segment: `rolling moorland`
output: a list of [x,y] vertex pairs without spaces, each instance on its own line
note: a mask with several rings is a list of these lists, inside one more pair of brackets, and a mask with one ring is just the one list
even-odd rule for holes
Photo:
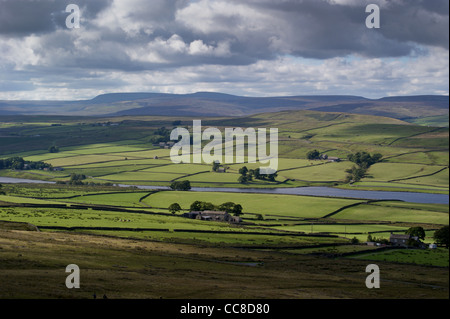
[[262,113],[292,110],[312,110],[326,112],[339,112],[390,117],[421,125],[444,126],[448,127],[448,114],[449,97],[432,95],[418,96],[385,97],[378,99],[370,99],[358,96],[291,96],[269,97],[245,97],[213,92],[199,92],[192,94],[133,93],[113,93],[100,95],[90,100],[68,101],[0,101],[0,115],[34,115],[107,116],[186,116],[207,117],[216,116],[237,117],[248,116]]
[[[203,127],[250,127],[279,128],[279,169],[275,180],[255,180],[239,183],[240,170],[244,165],[253,170],[261,164],[224,163],[225,172],[214,172],[209,164],[173,164],[169,156],[170,150],[157,145],[174,126],[191,127],[194,117],[176,116],[119,116],[97,117],[36,115],[32,116],[4,115],[0,123],[0,159],[20,157],[27,161],[48,163],[58,170],[28,169],[1,169],[0,177],[33,179],[53,184],[3,184],[0,197],[0,282],[0,298],[90,298],[94,291],[118,298],[395,298],[407,294],[411,298],[448,298],[448,249],[441,247],[435,250],[387,249],[363,244],[370,235],[382,243],[393,233],[402,234],[411,227],[422,226],[426,232],[425,243],[432,243],[434,231],[448,224],[448,204],[426,204],[388,200],[372,200],[344,197],[326,197],[234,192],[174,191],[167,188],[175,181],[189,180],[192,187],[217,187],[253,189],[293,188],[307,186],[325,186],[340,189],[448,194],[448,127],[412,124],[396,118],[359,114],[301,110],[264,113],[235,117],[216,116],[201,119]],[[242,206],[242,224],[187,219],[182,216],[196,200],[209,203],[216,207],[229,201]],[[371,166],[361,181],[350,183],[346,179],[348,170],[355,165],[346,157],[357,152],[380,153],[383,159]],[[80,291],[67,290],[64,285],[65,265],[76,263],[86,272]],[[365,265],[376,261],[382,271],[382,290],[370,290],[365,287]],[[342,160],[308,159],[307,153],[314,150]],[[182,208],[174,213],[168,208],[174,202]],[[81,183],[70,183],[74,175],[83,176]],[[162,186],[164,189],[144,189],[137,186]]]

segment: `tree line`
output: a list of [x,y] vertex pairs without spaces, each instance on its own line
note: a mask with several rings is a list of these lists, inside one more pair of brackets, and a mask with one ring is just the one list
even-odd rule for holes
[[22,158],[22,157],[13,157],[5,159],[0,159],[0,169],[5,169],[26,170],[41,170],[45,168],[52,169],[52,165],[41,161],[33,162],[35,161],[27,161]]
[[91,182],[82,182],[87,179],[87,175],[81,174],[71,173],[69,181],[57,181],[56,184],[61,185],[84,186],[82,185],[91,186],[114,186],[114,184],[109,182],[105,183],[98,184],[94,182],[90,181]]
[[[235,216],[239,216],[243,214],[243,207],[239,204],[232,202],[226,202],[219,205],[215,205],[209,202],[201,201],[194,201],[190,206],[190,211],[224,211]],[[174,214],[182,210],[181,206],[177,203],[172,203],[167,209],[173,214]]]
[[264,180],[275,182],[277,175],[278,177],[277,173],[271,174],[263,174],[260,172],[260,168],[254,169],[249,169],[245,166],[238,170],[240,175],[237,181],[241,184],[244,184],[253,181],[253,179]]
[[358,152],[353,154],[348,155],[348,160],[356,164],[351,168],[346,171],[347,175],[346,178],[346,182],[358,182],[363,178],[367,176],[367,171],[370,167],[376,163],[381,162],[383,155],[379,153],[376,153],[372,155],[366,152]]

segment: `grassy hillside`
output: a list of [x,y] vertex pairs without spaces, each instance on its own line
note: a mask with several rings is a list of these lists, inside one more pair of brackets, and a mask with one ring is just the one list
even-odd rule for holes
[[[448,298],[448,268],[433,268],[417,265],[403,265],[377,261],[383,271],[382,289],[372,290],[365,287],[367,260],[331,259],[316,256],[233,249],[199,247],[191,245],[182,245],[102,237],[82,234],[46,233],[0,230],[0,241],[2,245],[0,281],[0,298],[79,299],[92,299],[95,292],[100,299],[105,293],[109,299],[282,299],[397,298],[401,296],[416,299],[427,299]],[[81,268],[80,289],[67,289],[64,284],[67,274],[64,268],[70,263],[75,263]],[[178,309],[166,308],[166,313],[176,316]]]
[[[260,164],[224,163],[226,173],[215,173],[207,163],[174,164],[170,159],[170,150],[152,144],[163,126],[170,131],[175,125],[191,128],[193,118],[163,117],[72,118],[68,117],[3,117],[0,126],[0,159],[18,156],[33,162],[43,161],[63,169],[58,171],[0,169],[0,176],[4,176],[61,182],[57,184],[3,184],[0,197],[0,298],[90,298],[94,292],[107,293],[110,298],[299,298],[394,298],[405,295],[412,298],[448,298],[448,257],[442,249],[423,254],[390,253],[364,244],[370,234],[380,240],[388,240],[391,233],[402,234],[411,227],[423,227],[426,233],[424,243],[434,243],[433,233],[448,223],[448,205],[428,204],[269,194],[158,191],[114,186],[114,184],[169,186],[173,181],[190,180],[192,186],[258,188],[310,186],[326,186],[364,190],[371,189],[439,193],[448,194],[448,128],[420,126],[387,117],[308,111],[297,111],[255,115],[236,118],[212,118],[202,121],[203,127],[218,127],[222,132],[227,127],[279,128],[279,170],[275,181],[255,180],[242,185],[238,181],[240,167],[259,168]],[[181,217],[198,199],[217,206],[226,202],[239,204],[243,207],[242,224],[196,220]],[[354,165],[346,156],[359,151],[383,154],[383,159],[369,168],[367,176],[357,183],[347,184],[345,171]],[[375,292],[364,287],[365,268],[372,259],[383,268],[383,289]],[[64,288],[64,267],[74,262],[83,269],[83,288],[75,292]],[[343,159],[339,162],[307,159],[307,153],[313,150]],[[85,175],[84,185],[60,184],[71,180],[71,174]],[[173,214],[167,207],[177,201],[182,210]],[[50,146],[56,146],[59,152],[51,153]]]
[[[0,170],[0,175],[55,181],[67,180],[71,173],[86,174],[90,181],[142,185],[168,185],[175,180],[189,179],[196,186],[285,187],[312,185],[325,185],[334,186],[342,184],[346,175],[345,171],[354,164],[346,160],[348,154],[360,151],[383,154],[383,162],[375,165],[369,171],[369,175],[354,187],[390,186],[394,189],[409,189],[413,191],[418,188],[432,192],[448,192],[448,133],[448,128],[418,126],[391,118],[340,113],[328,113],[308,111],[263,114],[239,118],[210,118],[202,122],[203,128],[211,126],[220,128],[223,133],[225,127],[252,127],[279,128],[279,170],[276,182],[260,181],[255,180],[247,185],[238,184],[239,170],[244,164],[226,163],[229,168],[225,174],[212,173],[209,164],[173,164],[170,159],[170,150],[153,146],[151,140],[156,130],[165,127],[171,131],[174,121],[180,121],[182,126],[192,126],[192,118],[143,117],[136,118],[130,117],[101,119],[95,118],[63,118],[13,117],[0,125],[0,152],[2,157],[23,156],[26,160],[48,162],[54,166],[64,168],[64,172],[22,171],[12,171]],[[306,159],[306,153],[316,149],[326,155],[340,157],[343,161],[339,163],[318,160],[312,161]],[[59,153],[49,153],[48,148],[53,145],[59,146]],[[251,169],[263,166],[258,163],[246,165]]]
[[270,97],[245,97],[219,93],[207,92],[200,92],[192,94],[129,93],[106,94],[98,96],[91,100],[73,101],[0,101],[0,115],[16,115],[20,114],[35,115],[105,116],[109,115],[120,116],[196,116],[200,117],[221,116],[247,116],[265,112],[309,110],[315,110],[325,112],[339,112],[393,117],[399,119],[419,120],[431,116],[448,116],[449,96],[412,96],[390,97],[375,100],[357,96],[292,96]]

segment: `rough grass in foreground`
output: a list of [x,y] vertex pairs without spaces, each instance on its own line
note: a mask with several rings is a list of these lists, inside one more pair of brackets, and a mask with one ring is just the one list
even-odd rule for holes
[[[371,290],[365,287],[367,261],[347,259],[343,260],[279,253],[226,248],[200,248],[194,245],[162,243],[63,233],[44,233],[0,230],[1,253],[0,258],[0,298],[21,298],[46,299],[50,298],[91,299],[94,292],[100,297],[105,294],[111,299],[138,299],[149,298],[160,299],[284,299],[359,298],[367,299],[394,298],[448,299],[448,268],[432,268],[421,266],[388,264],[381,261],[379,265],[383,271],[383,289]],[[73,263],[81,267],[80,289],[66,289],[66,265]]]

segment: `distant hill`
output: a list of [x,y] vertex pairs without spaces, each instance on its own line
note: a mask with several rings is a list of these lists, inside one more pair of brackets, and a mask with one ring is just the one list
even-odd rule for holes
[[0,101],[0,115],[49,115],[94,116],[195,116],[203,117],[224,116],[245,116],[262,113],[292,110],[311,110],[329,112],[341,112],[359,114],[383,116],[417,123],[418,119],[434,117],[448,117],[449,111],[449,97],[436,95],[387,97],[379,99],[369,99],[357,96],[334,95],[312,96],[250,97],[245,97],[219,93],[199,92],[191,94],[135,93],[116,93],[100,95],[90,100],[74,101]]

